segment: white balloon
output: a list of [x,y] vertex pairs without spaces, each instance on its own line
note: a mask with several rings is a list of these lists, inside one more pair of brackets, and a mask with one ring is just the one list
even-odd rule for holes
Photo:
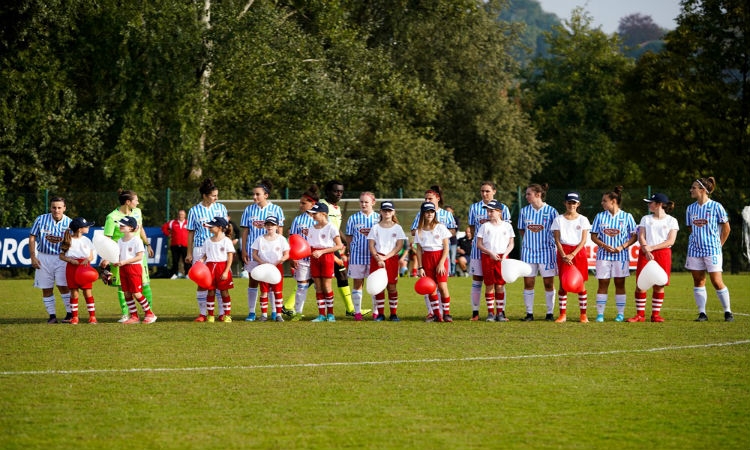
[[649,289],[654,286],[662,286],[667,284],[668,280],[668,276],[664,270],[655,260],[650,260],[643,268],[638,276],[637,283],[638,288],[644,291]]
[[369,295],[376,295],[382,292],[386,289],[388,282],[387,272],[385,268],[381,268],[371,273],[367,278],[366,283],[366,289]]
[[523,261],[512,259],[503,259],[501,263],[502,265],[502,274],[503,280],[507,283],[512,283],[520,277],[525,277],[530,275],[532,270],[531,266]]
[[250,275],[255,280],[271,284],[278,284],[281,280],[281,274],[277,267],[271,264],[261,264],[257,266],[252,270]]
[[118,244],[108,237],[102,234],[95,234],[93,238],[92,243],[98,255],[102,257],[102,259],[112,262],[118,262],[119,260],[120,252]]

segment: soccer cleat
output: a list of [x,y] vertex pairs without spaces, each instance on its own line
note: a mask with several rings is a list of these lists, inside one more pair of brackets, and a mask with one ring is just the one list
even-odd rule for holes
[[363,320],[363,316],[362,313],[355,313],[354,316],[354,321],[361,321]]
[[697,322],[703,322],[708,321],[708,317],[707,317],[706,313],[701,312],[695,320]]
[[206,322],[210,323],[214,323],[215,321],[215,317],[212,315],[208,315],[206,318]]
[[370,309],[361,309],[361,314],[364,316],[366,316],[372,312],[372,310]]
[[581,314],[580,317],[580,323],[589,323],[589,321],[587,317],[587,314]]
[[453,319],[451,315],[449,314],[445,314],[443,317],[443,322],[447,322],[449,323],[453,322]]
[[199,315],[195,320],[194,318],[194,322],[200,322],[198,323],[206,322],[206,316],[202,315]]
[[73,317],[72,313],[68,312],[64,318],[59,321],[62,323],[71,323],[71,321]]
[[58,324],[59,322],[56,316],[50,316],[47,322],[47,324]]
[[389,321],[394,322],[400,322],[400,320],[396,314],[393,314],[389,316]]
[[725,322],[732,322],[734,321],[734,317],[732,312],[730,311],[726,311],[724,314]]
[[272,312],[270,317],[271,321],[275,321],[277,313],[276,312]]
[[152,314],[149,314],[144,317],[143,324],[150,324],[154,323],[157,319],[157,317],[155,314],[151,313]]
[[352,311],[346,311],[346,316],[349,317],[353,317],[355,313],[352,309]]
[[88,323],[91,324],[97,324],[98,322],[95,316],[90,316],[88,320]]
[[232,321],[232,319],[231,315],[221,315],[219,319],[220,322],[229,323],[233,322]]
[[291,319],[291,321],[299,321],[302,319],[303,315],[300,313],[294,313]]
[[565,323],[567,320],[566,314],[561,314],[555,321],[555,323]]
[[119,323],[123,323],[129,320],[130,316],[128,314],[124,314],[118,321]]
[[605,321],[604,316],[603,314],[598,314],[595,320],[600,323]]
[[[495,315],[490,313],[487,317],[486,320],[488,322],[494,322],[496,319]],[[472,319],[472,320],[476,320],[473,316]]]
[[430,314],[426,316],[425,321],[426,323],[435,322],[436,320],[434,315]]
[[525,317],[521,320],[527,322],[534,321],[534,317],[532,313],[527,313]]
[[385,321],[385,315],[383,314],[379,314],[375,316],[374,317],[373,321],[380,322]]
[[336,322],[336,318],[335,318],[334,314],[328,314],[327,317],[327,321],[330,322]]
[[550,313],[547,313],[545,316],[545,321],[549,321],[551,322],[555,320],[554,315]]
[[[479,321],[479,316],[478,314],[476,315],[472,315],[472,318],[471,316],[470,321]],[[489,315],[488,316],[489,318]]]
[[277,322],[284,322],[284,319],[282,314],[277,314],[275,320]]
[[651,318],[651,322],[662,323],[664,322],[664,318],[661,316],[657,314],[652,314]]
[[506,314],[502,311],[496,315],[495,318],[496,322],[507,322],[510,320],[504,315]]
[[250,312],[252,313],[249,313],[245,320],[251,322],[256,320],[256,315],[254,312]]
[[646,321],[645,316],[637,315],[633,317],[627,319],[626,322],[631,323],[641,322],[645,322]]
[[268,317],[263,315],[260,315],[262,316],[258,318],[259,323],[260,322],[266,322],[268,321]]
[[177,280],[179,278],[177,274],[175,274],[171,276],[170,279],[171,280]]
[[121,323],[125,324],[139,324],[140,322],[139,317],[136,315],[132,315],[134,316],[130,316],[128,320],[124,322]]
[[79,319],[76,315],[75,317],[71,317],[68,323],[76,325],[79,324]]
[[286,318],[292,318],[294,314],[294,311],[286,308],[287,307],[282,306],[282,314],[286,316],[288,317]]
[[616,321],[614,322],[623,322],[625,319],[623,314],[617,314],[614,320]]
[[327,317],[326,316],[321,314],[317,318],[312,320],[312,322],[325,322],[327,321]]

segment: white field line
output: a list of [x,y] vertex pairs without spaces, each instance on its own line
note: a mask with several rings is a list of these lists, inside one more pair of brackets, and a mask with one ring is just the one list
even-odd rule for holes
[[527,355],[453,358],[434,358],[428,359],[340,362],[307,363],[289,364],[218,366],[171,368],[145,368],[111,369],[54,370],[26,371],[0,371],[0,376],[52,375],[81,374],[128,373],[192,372],[207,371],[281,369],[356,366],[438,363],[467,362],[472,361],[495,361],[592,356],[600,356],[639,353],[650,353],[742,345],[750,344],[750,339],[730,342],[715,343],[627,350],[615,350],[596,352],[564,353]]

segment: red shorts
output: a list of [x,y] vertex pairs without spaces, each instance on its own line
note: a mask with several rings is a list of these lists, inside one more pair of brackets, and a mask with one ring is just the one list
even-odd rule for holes
[[279,283],[272,285],[268,283],[263,282],[259,282],[259,288],[262,293],[268,293],[270,289],[273,292],[283,292],[283,265],[279,263],[276,267],[282,275],[281,281]]
[[[576,254],[573,260],[573,264],[580,272],[584,282],[588,280],[588,260],[585,252],[581,251]],[[558,274],[561,278],[564,272],[571,267],[562,261],[562,255],[558,252],[557,255]],[[566,255],[573,252],[577,246],[564,244],[561,244]]]
[[448,261],[446,258],[444,265],[445,270],[442,275],[438,275],[437,268],[443,253],[442,249],[437,251],[423,251],[422,258],[422,265],[426,275],[438,283],[448,281]]
[[226,261],[221,262],[206,262],[206,265],[211,273],[211,281],[212,283],[208,290],[217,290],[223,291],[234,288],[231,271],[228,272],[227,280],[221,280],[220,278],[227,265]]
[[[651,252],[654,259],[662,268],[666,272],[668,279],[667,285],[669,285],[669,279],[671,275],[671,264],[672,260],[671,255],[671,248],[665,248]],[[641,251],[638,259],[636,273],[636,280],[643,268],[649,261]]]
[[[388,284],[396,284],[398,279],[399,259],[398,255],[394,255],[384,261],[388,280]],[[381,268],[380,267],[376,259],[371,257],[370,262],[370,274]]]
[[[69,289],[92,289],[94,283],[89,283],[86,285],[79,285],[76,280],[76,274],[80,266],[67,263],[66,266],[66,277],[67,285]],[[78,258],[80,259],[75,259],[80,263],[86,260],[82,258]]]
[[143,275],[142,271],[143,267],[141,263],[140,262],[133,264],[128,264],[123,266],[119,266],[119,271],[121,287],[121,290],[126,293],[141,293],[142,289]]
[[[318,258],[310,257],[310,276],[313,278],[334,278],[334,253],[327,253]],[[312,251],[319,250],[325,250],[321,248],[313,248]]]
[[483,274],[483,281],[486,286],[500,285],[504,285],[506,284],[502,276],[502,260],[496,261],[494,260],[488,255],[482,252],[481,257],[481,262]]

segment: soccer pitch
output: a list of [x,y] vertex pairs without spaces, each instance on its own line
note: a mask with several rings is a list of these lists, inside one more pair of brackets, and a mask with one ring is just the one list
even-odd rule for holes
[[[508,285],[508,323],[487,323],[483,299],[480,322],[470,322],[469,278],[450,278],[453,323],[424,323],[425,301],[413,291],[414,278],[399,278],[400,322],[357,322],[345,317],[341,301],[336,300],[337,323],[310,323],[316,314],[314,295],[310,289],[303,322],[243,322],[247,313],[246,280],[238,280],[232,294],[234,323],[193,323],[197,309],[191,280],[153,280],[154,310],[160,319],[153,325],[123,325],[115,322],[119,316],[115,290],[98,283],[94,287],[99,325],[88,325],[84,305],[79,325],[47,325],[40,291],[32,288],[32,280],[0,280],[0,384],[0,448],[98,448],[431,448],[749,448],[750,442],[750,276],[725,274],[736,322],[726,324],[713,288],[709,286],[708,322],[697,324],[690,274],[673,274],[662,312],[666,323],[615,323],[614,286],[610,286],[606,323],[594,323],[596,279],[588,280],[590,324],[578,323],[577,296],[569,295],[567,324],[545,323],[543,288],[537,279],[535,322],[520,322],[524,314],[521,281]],[[628,278],[626,318],[634,315],[634,277]],[[286,279],[285,296],[293,290],[293,280]],[[63,309],[58,296],[58,317]]]

